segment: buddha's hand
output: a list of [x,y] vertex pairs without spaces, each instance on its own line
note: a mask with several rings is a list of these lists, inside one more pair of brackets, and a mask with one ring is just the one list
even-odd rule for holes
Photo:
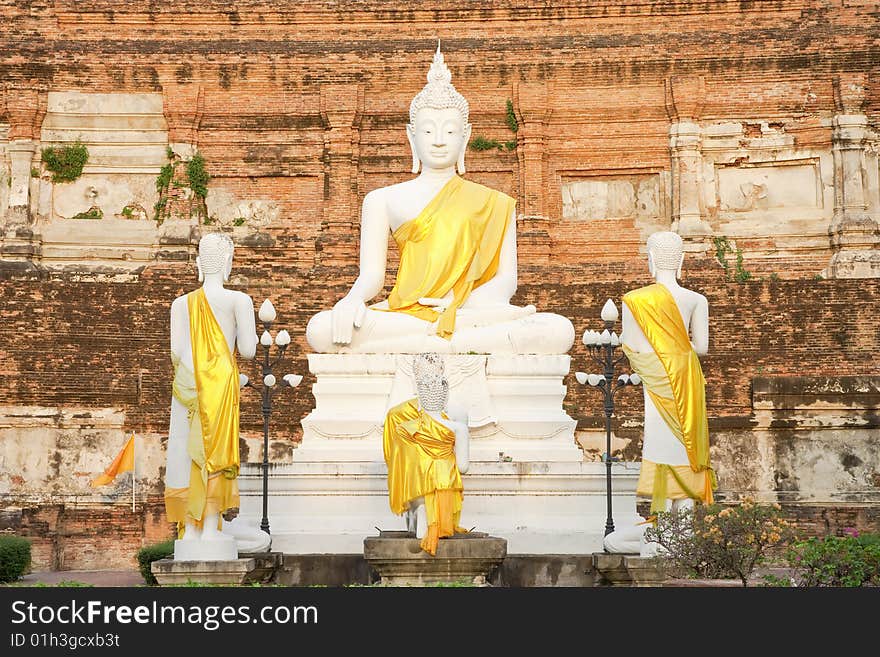
[[522,307],[509,304],[497,304],[477,307],[467,306],[460,309],[457,315],[457,327],[481,327],[511,321],[520,320],[536,313],[536,308],[533,304]]
[[431,307],[439,313],[443,313],[448,306],[451,300],[444,298],[422,297],[418,299],[419,305]]
[[337,344],[350,344],[352,340],[353,329],[361,327],[365,318],[367,309],[364,301],[355,297],[346,296],[336,303],[331,313],[332,332],[333,342]]

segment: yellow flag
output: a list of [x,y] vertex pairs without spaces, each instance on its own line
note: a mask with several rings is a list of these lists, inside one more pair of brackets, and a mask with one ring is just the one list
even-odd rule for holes
[[100,475],[90,482],[91,487],[96,487],[106,485],[112,482],[119,473],[134,470],[134,434],[132,434],[128,441],[107,469]]

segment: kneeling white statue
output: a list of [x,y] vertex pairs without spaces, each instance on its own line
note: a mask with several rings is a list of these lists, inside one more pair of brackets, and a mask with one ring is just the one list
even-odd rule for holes
[[458,526],[463,497],[461,474],[467,472],[469,465],[469,432],[466,418],[450,418],[446,412],[449,389],[441,355],[434,353],[415,355],[413,366],[416,381],[417,397],[406,401],[389,410],[385,422],[383,444],[384,456],[388,469],[389,504],[393,513],[406,515],[408,531],[418,536],[417,515],[425,515],[425,529],[421,544],[422,549],[432,555],[436,554],[439,539],[468,531]]
[[[548,313],[537,313],[534,306],[512,306],[510,302],[517,288],[517,261],[515,200],[502,193],[459,177],[465,173],[464,159],[471,132],[467,101],[455,90],[438,46],[425,88],[411,102],[407,132],[413,158],[414,179],[368,192],[363,202],[360,237],[360,272],[349,293],[330,310],[313,316],[305,332],[311,348],[320,353],[417,353],[426,352],[498,354],[565,354],[574,341],[574,329],[568,318]],[[400,249],[400,262],[394,287],[386,300],[366,307],[384,286],[389,231]]]
[[[234,246],[229,236],[212,232],[201,238],[196,262],[202,287],[174,300],[171,307],[171,354],[174,370],[165,480],[165,503],[167,519],[178,524],[178,539],[175,544],[175,560],[234,560],[240,548],[234,536],[222,530],[221,516],[230,521],[239,511],[239,496],[237,478],[239,471],[239,401],[240,377],[235,358],[236,349],[246,359],[254,358],[257,343],[253,303],[249,296],[241,292],[224,289],[223,284],[230,277]],[[233,531],[243,537],[241,550],[262,550],[268,547],[268,534],[258,537],[239,520]]]
[[[662,231],[650,235],[647,244],[649,269],[656,283],[624,294],[621,343],[632,369],[641,377],[644,390],[644,435],[642,461],[636,496],[651,498],[651,513],[693,506],[694,502],[712,503],[716,480],[709,461],[708,427],[705,396],[705,381],[698,356],[708,353],[708,303],[703,295],[680,286],[677,282],[684,256],[682,238],[674,232]],[[658,546],[644,543],[645,523],[632,527],[623,527],[605,537],[604,546],[607,552],[639,553],[643,556],[653,556]]]

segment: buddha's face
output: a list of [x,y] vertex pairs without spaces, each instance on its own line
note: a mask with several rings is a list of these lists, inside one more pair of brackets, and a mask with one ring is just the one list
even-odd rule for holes
[[441,169],[453,167],[468,142],[471,128],[469,124],[465,124],[460,113],[455,108],[440,109],[422,108],[416,114],[414,123],[407,126],[407,130],[414,152],[425,168]]

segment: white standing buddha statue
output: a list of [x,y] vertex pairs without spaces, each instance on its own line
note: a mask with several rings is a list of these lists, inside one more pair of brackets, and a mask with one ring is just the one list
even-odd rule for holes
[[[165,503],[168,520],[178,524],[178,539],[175,544],[175,560],[220,560],[235,559],[239,550],[263,550],[269,546],[269,536],[234,520],[239,508],[238,476],[239,470],[239,400],[240,378],[235,357],[236,349],[246,360],[255,357],[257,342],[252,298],[242,292],[224,289],[231,271],[234,247],[230,237],[219,233],[209,233],[201,238],[196,263],[202,287],[173,300],[171,308],[171,354],[174,370],[165,479]],[[222,524],[221,516],[233,522]]]
[[[636,495],[652,499],[651,513],[692,507],[695,502],[712,503],[716,481],[710,462],[704,378],[698,356],[708,353],[709,337],[708,302],[703,295],[680,286],[678,281],[684,256],[682,238],[674,232],[662,231],[651,234],[647,242],[648,267],[656,283],[624,294],[623,301],[621,344],[633,370],[641,376],[644,390],[644,435],[641,467]],[[656,552],[656,545],[643,543],[645,524],[623,527],[605,537],[604,546],[607,552],[641,553],[645,557]]]
[[[411,101],[407,134],[412,151],[414,179],[371,191],[364,198],[361,217],[359,275],[348,293],[332,309],[312,316],[305,333],[310,346],[318,353],[402,353],[565,354],[574,342],[574,328],[566,317],[549,313],[538,313],[533,305],[522,307],[509,303],[517,288],[516,201],[500,192],[459,177],[466,172],[464,160],[471,133],[467,101],[455,89],[438,45],[425,87]],[[367,306],[384,286],[389,231],[400,249],[400,262],[394,287],[386,300]]]

